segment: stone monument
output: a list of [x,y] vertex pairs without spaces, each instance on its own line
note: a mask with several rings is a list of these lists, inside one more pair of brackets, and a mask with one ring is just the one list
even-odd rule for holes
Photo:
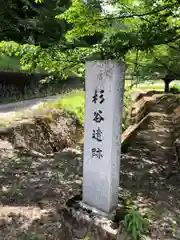
[[86,91],[85,106],[85,125],[84,148],[83,179],[83,199],[82,203],[86,205],[87,207],[101,211],[102,213],[109,214],[116,208],[118,197],[120,166],[121,142],[121,130],[123,103],[124,81],[124,65],[112,60],[104,60],[100,61],[91,61],[86,63],[86,78],[85,87]]

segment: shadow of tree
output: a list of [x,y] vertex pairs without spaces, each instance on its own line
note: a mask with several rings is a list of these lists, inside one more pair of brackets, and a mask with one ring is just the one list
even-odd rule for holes
[[175,156],[174,145],[174,133],[177,129],[173,122],[172,115],[173,111],[179,104],[180,100],[175,96],[162,96],[157,99],[150,110],[159,113],[150,116],[148,121],[140,129],[136,134],[133,140],[132,140],[127,154],[122,154],[121,169],[121,181],[120,185],[122,188],[122,195],[125,194],[136,202],[141,208],[148,209],[153,212],[154,220],[153,224],[156,231],[151,239],[176,239],[173,235],[173,223],[176,222],[178,228],[177,233],[180,237],[180,221],[179,217],[180,209],[180,191],[179,187],[180,175],[180,163]]
[[[58,154],[53,158],[32,157],[20,152],[12,150],[1,150],[0,155],[0,162],[1,166],[0,173],[0,239],[6,240],[43,239],[54,240],[59,239],[72,240],[73,236],[67,236],[61,221],[61,211],[64,207],[67,200],[81,190],[82,182],[82,154],[75,154],[71,152],[62,152]],[[180,191],[179,187],[180,173],[180,164],[175,157],[174,152],[173,138],[174,133],[177,129],[173,123],[171,114],[177,106],[179,102],[174,96],[170,97],[171,101],[166,96],[157,98],[156,106],[153,106],[152,111],[160,113],[150,116],[147,122],[139,130],[131,141],[127,154],[122,154],[120,182],[120,197],[132,198],[142,210],[149,210],[153,212],[153,229],[151,239],[176,239],[173,234],[173,220],[177,223],[177,235],[180,234]]]
[[180,99],[180,95],[168,94],[164,95],[155,95],[155,99],[150,102],[149,104],[148,111],[151,112],[155,112],[168,114],[172,114],[175,108],[177,108],[179,105]]
[[[70,152],[63,152],[57,155],[53,158],[44,158],[28,156],[19,152],[12,150],[1,150],[0,156],[0,162],[1,166],[0,171],[0,239],[35,239],[37,238],[25,238],[25,235],[30,236],[35,225],[39,225],[37,232],[42,231],[42,239],[60,239],[54,237],[62,231],[55,232],[48,230],[53,237],[44,238],[45,234],[48,234],[45,225],[49,224],[50,225],[54,224],[57,225],[58,211],[64,207],[67,200],[75,194],[80,191],[82,179],[82,158],[81,154],[74,154]],[[12,238],[7,238],[10,230],[14,234],[8,236]],[[41,239],[38,234],[38,239]],[[56,224],[54,223],[56,219]]]

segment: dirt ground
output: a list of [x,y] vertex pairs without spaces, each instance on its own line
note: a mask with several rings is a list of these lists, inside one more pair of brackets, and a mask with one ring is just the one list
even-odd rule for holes
[[176,150],[175,145],[175,141],[180,135],[180,110],[178,111],[179,116],[177,116],[177,108],[179,110],[180,98],[170,95],[168,96],[160,96],[156,98],[151,106],[150,112],[152,112],[152,116],[148,118],[141,128],[137,133],[130,146],[127,153],[122,156],[121,175],[121,181],[120,185],[123,191],[119,194],[124,194],[131,198],[139,205],[142,210],[150,212],[153,226],[150,239],[180,239],[180,220],[179,216],[180,210],[180,190],[179,186],[180,176],[180,156]]
[[[7,240],[66,240],[60,218],[61,209],[65,206],[66,201],[80,191],[82,186],[82,146],[77,146],[77,150],[67,149],[52,157],[38,156],[18,151],[10,147],[7,149],[0,149],[0,239]],[[121,178],[119,196],[125,198],[129,198],[139,205],[141,210],[151,212],[152,228],[149,234],[149,239],[180,239],[180,191],[179,187],[180,175],[180,162],[175,147],[174,142],[180,132],[180,119],[173,114],[174,110],[179,106],[180,100],[174,96],[162,96],[155,99],[150,111],[154,113],[141,128],[137,133],[130,146],[126,154],[122,154],[120,174]]]
[[81,154],[74,153],[70,151],[63,152],[55,157],[51,158],[31,156],[17,152],[13,150],[1,150],[1,156],[0,161],[1,165],[0,172],[0,184],[1,188],[0,193],[0,239],[6,239],[10,240],[18,239],[22,240],[27,239],[62,239],[61,224],[59,217],[59,211],[63,208],[65,203],[75,192],[80,190],[82,181],[82,159]]

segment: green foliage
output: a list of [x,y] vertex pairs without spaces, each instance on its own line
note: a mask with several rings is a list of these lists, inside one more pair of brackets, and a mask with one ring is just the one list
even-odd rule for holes
[[20,61],[18,57],[10,57],[6,55],[2,54],[1,56],[0,54],[0,70],[3,71],[7,71],[16,72],[20,71]]
[[43,3],[45,1],[43,0],[35,0],[35,3]]
[[19,44],[15,42],[11,41],[8,42],[3,40],[0,44],[0,52],[6,56],[15,57],[19,57],[21,66],[20,69],[24,71],[33,72],[44,71],[60,77],[65,78],[70,75],[84,75],[84,64],[86,59],[90,59],[90,57],[93,53],[97,52],[96,47],[92,48],[93,49],[84,47],[71,50],[62,51],[62,46],[55,46],[45,49],[41,48],[40,46],[36,46],[28,44]]
[[176,94],[176,93],[180,93],[180,85],[178,84],[173,85],[170,89],[170,92]]
[[36,1],[28,0],[22,0],[16,1],[8,0],[1,3],[0,15],[1,15],[1,40],[10,40],[15,41],[19,43],[39,45],[43,47],[48,47],[55,43],[59,42],[59,40],[64,38],[64,34],[68,26],[67,25],[64,20],[59,20],[55,19],[57,12],[61,13],[69,6],[70,2],[69,0],[65,0],[57,1],[59,0],[48,1],[44,1],[40,0]]
[[[22,41],[17,40],[17,31],[14,36],[3,38],[17,41],[2,41],[0,44],[0,52],[9,56],[19,56],[21,64],[21,69],[25,71],[45,71],[54,75],[60,75],[62,79],[70,75],[84,75],[84,63],[88,60],[114,59],[119,60],[124,59],[128,65],[127,72],[135,80],[161,79],[173,72],[179,75],[175,62],[179,61],[178,53],[180,44],[178,40],[180,37],[179,0],[167,1],[168,0],[159,1],[126,1],[108,0],[109,7],[104,1],[94,0],[84,1],[84,0],[60,1],[49,1],[36,0],[34,5],[27,0],[23,0],[22,6],[27,9],[22,18],[18,17],[17,28],[16,27],[23,37]],[[19,17],[19,5],[14,4],[13,7],[14,15]],[[19,25],[23,26],[23,30],[19,30]],[[3,15],[4,19],[8,17]]]
[[8,56],[14,58],[19,58],[21,66],[20,67],[21,70],[31,71],[32,70],[36,70],[36,61],[35,59],[38,54],[39,50],[40,52],[40,47],[28,44],[19,44],[13,41],[1,41],[0,44],[0,52],[2,56]]
[[137,207],[133,207],[132,205],[128,211],[127,215],[125,217],[123,222],[126,232],[128,233],[132,240],[138,240],[142,239],[143,235],[147,232],[149,226],[149,222],[147,217],[146,215],[142,215],[139,211]]
[[[154,47],[153,51],[149,52],[144,57],[142,52],[141,55],[141,59],[139,59],[139,63],[140,65],[138,70],[141,77],[142,78],[161,79],[168,75],[173,74],[177,76],[180,75],[180,72],[177,66],[179,62],[179,53],[178,51],[171,48],[171,46],[165,45],[161,45],[161,47]],[[179,44],[178,41],[177,44]]]
[[[129,49],[138,48],[143,50],[148,49],[158,44],[164,43],[164,37],[168,42],[169,38],[169,34],[171,33],[171,38],[176,37],[177,24],[179,27],[179,23],[177,20],[175,25],[171,23],[177,15],[173,12],[178,9],[178,0],[171,3],[162,0],[162,4],[157,3],[152,5],[145,4],[140,0],[137,5],[134,1],[129,1],[129,5],[126,1],[116,1],[115,3],[111,2],[111,5],[115,7],[116,12],[106,13],[102,13],[101,9],[97,8],[94,8],[94,4],[80,0],[73,0],[70,8],[66,12],[58,17],[65,19],[69,23],[73,24],[73,28],[66,34],[67,39],[74,39],[80,36],[85,36],[92,35],[96,32],[100,32],[104,33],[104,38],[101,46],[105,49],[109,46],[109,51],[113,49],[117,51],[122,55],[128,51]],[[93,1],[97,4],[100,1]]]
[[[64,19],[69,23],[74,25],[74,28],[73,28],[67,32],[65,36],[68,40],[72,40],[77,38],[80,36],[86,36],[93,35],[97,32],[104,32],[105,26],[106,28],[105,23],[102,22],[104,21],[100,21],[96,22],[97,18],[102,19],[101,13],[98,8],[93,5],[95,4],[86,4],[84,1],[80,0],[73,0],[71,6],[67,11],[62,14],[57,16],[58,19]],[[93,26],[92,22],[93,23],[94,21],[95,25]]]

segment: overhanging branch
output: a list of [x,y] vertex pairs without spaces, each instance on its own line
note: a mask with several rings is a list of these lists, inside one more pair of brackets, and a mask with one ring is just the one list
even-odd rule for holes
[[168,71],[169,72],[176,75],[176,76],[180,77],[180,73],[172,70],[168,67],[170,66],[168,66],[162,61],[153,54],[153,52],[151,53],[153,57],[163,65]]
[[127,14],[122,15],[118,16],[114,16],[113,18],[113,16],[101,18],[95,18],[94,20],[100,21],[105,20],[123,19],[130,18],[138,17],[141,18],[147,16],[156,14],[167,9],[171,9],[172,7],[176,5],[176,3],[173,4],[164,6],[165,7],[162,7],[159,9],[153,11],[140,14],[137,13]]

